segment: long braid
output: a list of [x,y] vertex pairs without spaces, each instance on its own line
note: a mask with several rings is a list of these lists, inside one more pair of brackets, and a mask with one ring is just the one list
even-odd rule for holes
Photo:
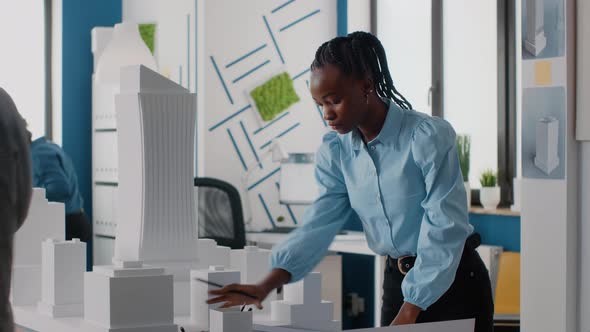
[[364,32],[354,32],[345,37],[337,37],[321,45],[316,52],[315,58],[311,66],[312,70],[323,67],[326,64],[331,64],[339,67],[342,72],[347,75],[353,75],[357,78],[364,78],[369,77],[373,80],[377,94],[381,97],[391,99],[400,107],[406,109],[412,109],[412,105],[407,100],[397,89],[394,85],[388,67],[385,51],[381,43],[374,35]]

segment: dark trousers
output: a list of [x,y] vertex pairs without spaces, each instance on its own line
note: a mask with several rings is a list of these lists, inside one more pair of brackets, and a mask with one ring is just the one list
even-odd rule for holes
[[87,259],[87,265],[86,267],[89,272],[92,268],[93,264],[92,251],[92,239],[93,235],[92,228],[92,224],[83,210],[78,212],[66,214],[66,240],[70,240],[73,238],[77,238],[81,241],[86,243]]
[[92,238],[92,226],[84,211],[79,212],[71,213],[66,215],[66,239],[70,240],[73,238],[77,238],[86,243],[89,244]]
[[[465,249],[458,268],[455,279],[450,288],[440,299],[426,310],[420,313],[416,323],[443,321],[476,318],[475,332],[493,332],[493,319],[494,307],[490,280],[488,272],[478,253],[473,249]],[[404,301],[401,289],[401,285],[404,277],[396,267],[390,265],[388,260],[384,274],[382,315],[381,326],[388,326],[393,320],[399,311]]]

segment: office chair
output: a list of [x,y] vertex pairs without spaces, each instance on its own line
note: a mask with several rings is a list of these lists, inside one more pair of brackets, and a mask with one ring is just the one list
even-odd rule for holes
[[219,179],[209,178],[194,178],[194,186],[198,188],[196,192],[197,204],[198,232],[199,238],[207,238],[215,240],[219,245],[229,247],[233,249],[242,249],[245,244],[245,228],[241,202],[238,190],[232,185]]

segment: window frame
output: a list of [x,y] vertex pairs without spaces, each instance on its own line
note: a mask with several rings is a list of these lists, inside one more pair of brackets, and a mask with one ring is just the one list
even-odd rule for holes
[[[497,24],[498,38],[497,42],[498,76],[498,108],[497,112],[498,120],[497,136],[498,154],[498,184],[501,189],[501,198],[500,207],[506,207],[513,203],[513,179],[516,175],[516,150],[517,146],[516,131],[516,94],[517,90],[516,75],[516,3],[509,0],[497,0]],[[432,10],[432,83],[432,115],[444,118],[444,81],[443,48],[444,35],[443,26],[443,9],[444,1],[432,0]],[[371,17],[371,33],[377,34],[377,0],[370,0]],[[472,205],[480,203],[479,196],[479,189],[471,189]]]

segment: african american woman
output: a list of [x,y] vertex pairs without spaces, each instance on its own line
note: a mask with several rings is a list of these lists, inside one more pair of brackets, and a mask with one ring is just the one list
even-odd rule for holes
[[[210,293],[217,296],[207,301],[228,307],[247,303],[259,306],[272,290],[301,279],[322,260],[331,242],[344,224],[352,220],[361,220],[369,247],[377,254],[387,257],[383,288],[381,325],[397,325],[469,318],[476,318],[476,332],[493,330],[493,304],[490,280],[487,270],[476,250],[480,240],[468,221],[467,201],[455,144],[455,133],[451,125],[442,119],[412,110],[412,106],[395,87],[388,69],[385,52],[380,41],[370,33],[356,32],[344,37],[337,37],[320,46],[311,65],[311,95],[323,111],[324,117],[333,131],[325,135],[316,157],[316,179],[320,188],[319,198],[306,210],[303,225],[291,233],[286,241],[272,250],[272,269],[265,279],[254,285],[230,285]],[[240,290],[254,296],[257,300],[240,295],[232,290]]]

